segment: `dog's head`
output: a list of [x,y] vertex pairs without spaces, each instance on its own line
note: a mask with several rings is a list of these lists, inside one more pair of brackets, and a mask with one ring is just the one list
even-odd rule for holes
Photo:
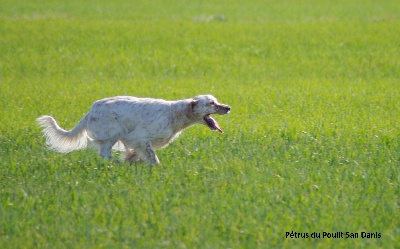
[[194,97],[191,103],[191,107],[194,115],[198,119],[200,123],[207,125],[211,130],[217,130],[222,133],[223,132],[216,121],[211,117],[211,114],[215,114],[224,115],[229,113],[231,108],[228,105],[220,104],[214,96],[210,95],[201,95]]

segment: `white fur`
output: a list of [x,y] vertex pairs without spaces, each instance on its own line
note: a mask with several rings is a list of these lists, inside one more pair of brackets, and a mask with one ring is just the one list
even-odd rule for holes
[[[52,116],[43,116],[37,119],[44,133],[48,147],[57,152],[65,153],[87,147],[89,140],[99,146],[101,157],[111,159],[112,157],[111,151],[113,147],[120,150],[125,149],[125,160],[133,163],[139,160],[143,160],[151,165],[160,163],[154,150],[167,146],[186,128],[195,124],[207,124],[204,118],[210,114],[227,114],[230,110],[229,106],[221,104],[212,95],[201,95],[191,99],[168,101],[160,99],[144,98],[139,98],[128,96],[121,96],[108,98],[97,101],[92,105],[91,109],[72,130],[68,131],[61,129]],[[216,122],[212,119],[214,123],[208,126],[214,130],[222,131]]]

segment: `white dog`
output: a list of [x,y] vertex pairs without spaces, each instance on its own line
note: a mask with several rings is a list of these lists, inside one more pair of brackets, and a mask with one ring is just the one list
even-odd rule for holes
[[[158,164],[159,160],[154,150],[167,146],[186,128],[195,124],[205,124],[212,130],[222,131],[218,124],[210,115],[215,114],[227,114],[231,110],[228,105],[220,104],[215,97],[208,95],[201,95],[191,99],[168,101],[160,99],[142,98],[127,96],[122,96],[107,98],[97,101],[92,105],[91,109],[72,130],[67,131],[59,127],[54,118],[50,116],[43,116],[37,119],[46,137],[46,142],[49,148],[58,152],[65,153],[87,147],[89,140],[99,146],[101,158],[112,159],[112,147],[120,150],[125,149],[125,160],[133,163],[142,160],[151,165]],[[123,147],[117,145],[122,143]]]

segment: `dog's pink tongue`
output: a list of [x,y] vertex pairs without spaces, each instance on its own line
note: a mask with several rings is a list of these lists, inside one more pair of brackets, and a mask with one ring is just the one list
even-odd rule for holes
[[217,123],[216,122],[215,127],[220,133],[223,133],[222,129],[221,129]]
[[222,129],[220,128],[217,122],[218,121],[216,121],[212,118],[210,116],[210,120],[212,124],[211,124],[213,129],[216,130],[217,130],[221,133],[223,133]]

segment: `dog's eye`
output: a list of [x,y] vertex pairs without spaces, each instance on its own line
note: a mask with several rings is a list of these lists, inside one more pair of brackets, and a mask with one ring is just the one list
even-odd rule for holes
[[215,102],[213,101],[209,103],[211,104],[209,105],[215,105]]

